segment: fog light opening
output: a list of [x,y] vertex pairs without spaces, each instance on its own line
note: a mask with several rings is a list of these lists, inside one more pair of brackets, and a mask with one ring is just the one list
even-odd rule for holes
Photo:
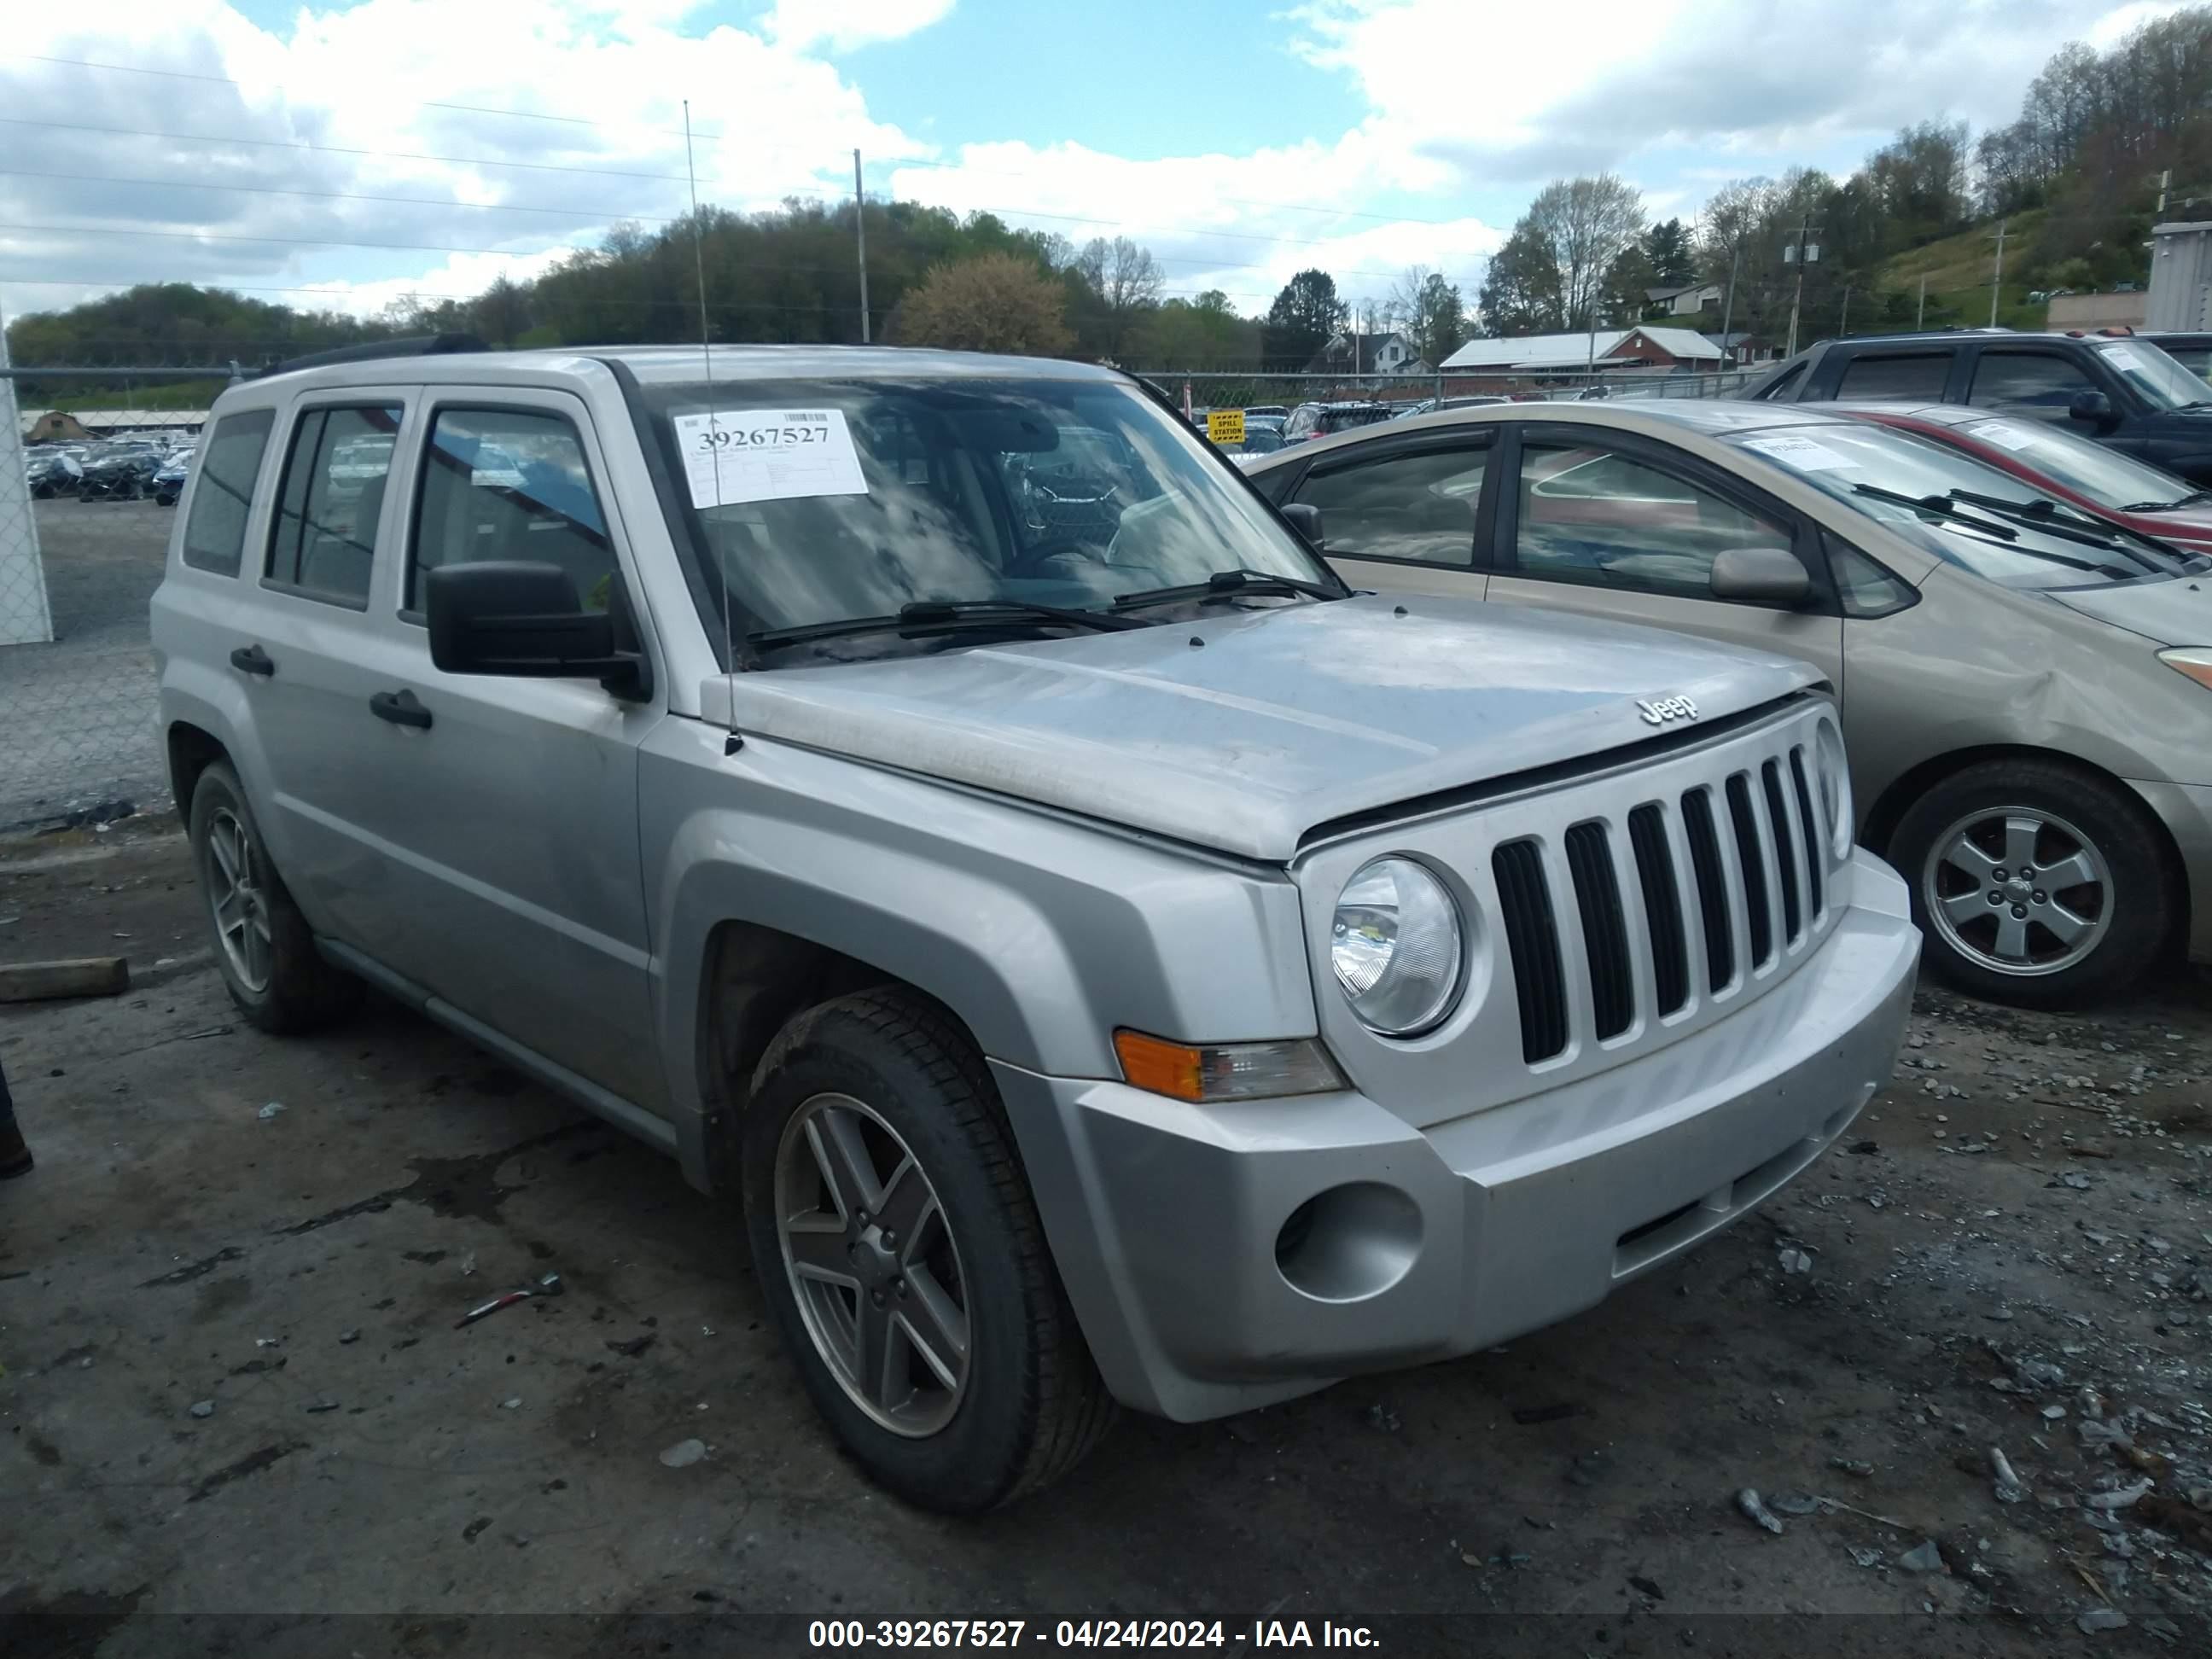
[[1419,1255],[1422,1231],[1421,1212],[1412,1199],[1401,1190],[1376,1183],[1355,1182],[1328,1189],[1302,1202],[1284,1221],[1274,1244],[1279,1273],[1293,1289],[1311,1298],[1329,1302],[1352,1302],[1380,1294],[1403,1279]]

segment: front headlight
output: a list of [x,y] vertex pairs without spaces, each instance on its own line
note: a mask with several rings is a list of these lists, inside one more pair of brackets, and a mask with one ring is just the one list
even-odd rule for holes
[[2212,688],[2212,647],[2180,647],[2158,652],[2159,659],[2171,667],[2203,685]]
[[1376,1033],[1397,1037],[1416,1035],[1437,1024],[1450,1009],[1460,988],[1463,968],[1462,926],[1457,906],[1440,881],[1423,866],[1406,858],[1387,857],[1367,864],[1352,877],[1337,901],[1332,923],[1331,962],[1335,978],[1360,1021]]
[[1824,720],[1818,725],[1815,748],[1819,791],[1824,828],[1833,855],[1839,860],[1849,857],[1854,840],[1855,819],[1846,755],[1839,733],[1832,723]]

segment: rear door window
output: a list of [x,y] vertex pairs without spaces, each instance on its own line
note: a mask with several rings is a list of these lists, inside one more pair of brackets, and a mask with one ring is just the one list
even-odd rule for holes
[[2100,390],[2085,369],[2070,359],[2057,353],[1985,348],[1976,366],[1969,401],[1975,405],[2048,422],[2066,422],[2072,400],[2077,394]]
[[1863,354],[1854,356],[1845,366],[1835,396],[1841,399],[1931,402],[1942,401],[1952,364],[1952,354],[1940,351],[1907,354]]
[[382,517],[386,488],[403,408],[392,404],[309,408],[302,412],[291,436],[264,573],[266,582],[309,598],[360,609],[366,608],[377,531]]
[[205,442],[183,538],[181,559],[188,567],[235,578],[240,568],[244,539],[256,482],[273,424],[273,410],[258,409],[222,418]]

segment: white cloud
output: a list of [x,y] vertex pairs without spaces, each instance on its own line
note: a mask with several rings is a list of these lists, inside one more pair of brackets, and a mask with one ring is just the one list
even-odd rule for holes
[[767,33],[781,46],[795,51],[825,43],[834,51],[845,52],[862,45],[902,38],[937,22],[951,10],[956,0],[777,0],[765,23]]
[[0,60],[1,145],[0,222],[55,228],[0,234],[0,296],[11,312],[70,304],[108,284],[159,280],[227,282],[247,289],[316,288],[373,310],[395,289],[479,288],[499,269],[526,276],[623,218],[664,222],[688,207],[682,97],[690,91],[702,199],[740,210],[770,206],[786,196],[848,192],[850,149],[890,159],[929,153],[900,129],[872,119],[863,94],[830,63],[737,28],[681,32],[692,0],[542,0],[530,8],[453,6],[444,0],[368,0],[341,9],[300,11],[283,33],[261,29],[217,0],[112,0],[94,22],[55,13],[42,27],[40,50],[49,56],[162,72],[125,73],[16,58]]
[[[1633,168],[1638,155],[1667,144],[1722,150],[1779,170],[1817,144],[1881,141],[1896,127],[1935,117],[1968,118],[1977,128],[2011,119],[2027,82],[2059,44],[2099,29],[2112,7],[2076,0],[1966,0],[1937,8],[1920,0],[1856,0],[1852,5],[1775,5],[1769,0],[1588,0],[1565,20],[1560,8],[1468,4],[1463,0],[1315,0],[1291,15],[1300,31],[1292,46],[1308,62],[1351,76],[1374,110],[1370,124],[1382,145],[1449,162],[1471,179],[1527,183],[1571,172]],[[1469,94],[1439,97],[1433,76],[1407,72],[1407,64],[1459,65]]]

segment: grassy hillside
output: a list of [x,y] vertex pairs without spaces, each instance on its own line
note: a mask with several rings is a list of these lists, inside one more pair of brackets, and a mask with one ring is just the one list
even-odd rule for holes
[[[1991,222],[1893,256],[1879,268],[1879,283],[1883,290],[1917,295],[1921,278],[1925,276],[1931,322],[1939,306],[1962,325],[1980,326],[1988,325],[1997,227]],[[2045,327],[2045,306],[2027,302],[2028,283],[2014,282],[2008,275],[1999,299],[1996,319],[2000,325],[2025,329]],[[2007,262],[2009,270],[2018,270],[2045,210],[2034,210],[2011,216],[2007,222]]]

